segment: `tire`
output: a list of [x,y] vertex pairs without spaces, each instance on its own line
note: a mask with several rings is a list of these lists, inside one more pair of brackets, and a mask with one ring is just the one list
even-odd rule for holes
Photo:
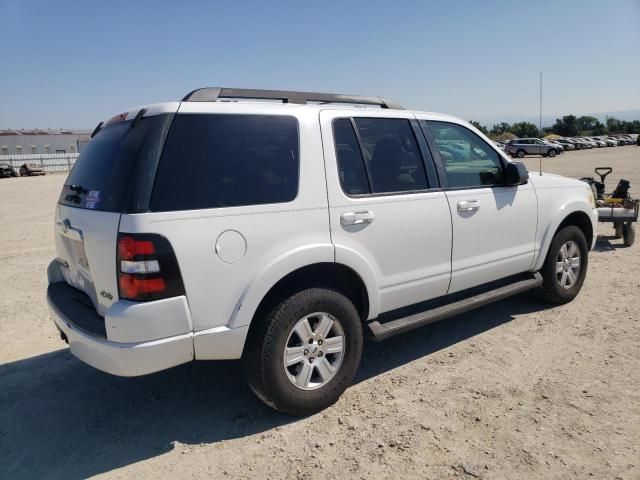
[[[294,415],[309,415],[322,410],[335,403],[351,383],[360,363],[363,342],[362,323],[354,304],[343,295],[333,290],[322,288],[311,288],[299,292],[288,298],[271,310],[264,319],[253,320],[258,322],[250,333],[242,360],[244,373],[250,387],[262,401],[276,410]],[[323,348],[323,339],[339,338],[341,331],[343,335],[340,342],[342,353],[321,352],[329,345],[328,340]],[[298,335],[298,330],[309,331],[299,326],[306,320],[313,331],[313,341]],[[285,349],[298,353],[288,368],[284,365]],[[328,334],[324,337],[319,332],[322,321],[332,323]],[[334,373],[326,369],[327,363],[337,369]],[[326,381],[321,374],[321,364],[328,377]],[[300,353],[299,348],[310,345]],[[311,368],[311,375],[303,375]],[[331,345],[339,345],[333,341]]]
[[548,156],[552,158],[556,156],[557,153],[555,149],[551,149],[550,151],[549,149]]
[[614,238],[619,239],[623,237],[623,230],[624,224],[620,222],[616,222],[615,224],[614,222]]
[[625,246],[629,247],[632,246],[635,240],[635,227],[632,222],[628,222],[622,225],[622,230],[623,242]]
[[525,155],[525,151],[523,150],[518,150],[516,153],[516,157],[519,158],[524,158]]
[[[543,278],[543,283],[538,292],[541,299],[554,304],[564,304],[570,302],[577,296],[583,285],[588,266],[588,246],[583,232],[577,226],[567,226],[557,232],[552,241],[544,263],[540,272]],[[563,271],[556,271],[565,262],[562,261],[561,249],[566,248],[565,253],[571,250],[571,244],[575,245],[578,254],[579,268],[575,270],[575,257],[571,255],[568,264],[575,280],[571,281],[569,271],[563,266]]]
[[20,170],[20,176],[28,176],[29,174],[28,170],[24,167],[21,167]]

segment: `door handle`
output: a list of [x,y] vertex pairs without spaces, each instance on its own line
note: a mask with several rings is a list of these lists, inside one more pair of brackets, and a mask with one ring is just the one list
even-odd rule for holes
[[471,212],[478,211],[480,207],[480,205],[479,201],[475,200],[469,200],[467,201],[462,201],[458,202],[457,207],[457,211],[462,213],[467,212]]
[[369,211],[360,211],[358,212],[346,212],[341,215],[340,220],[342,225],[354,225],[369,224],[373,222],[374,218],[373,212]]

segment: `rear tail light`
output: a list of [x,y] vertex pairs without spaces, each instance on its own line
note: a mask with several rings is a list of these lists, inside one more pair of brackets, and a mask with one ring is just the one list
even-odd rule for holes
[[167,239],[157,234],[140,234],[120,233],[118,237],[117,252],[117,264],[119,295],[121,299],[136,301],[146,301],[155,300],[177,296],[185,294],[183,283],[175,254]]

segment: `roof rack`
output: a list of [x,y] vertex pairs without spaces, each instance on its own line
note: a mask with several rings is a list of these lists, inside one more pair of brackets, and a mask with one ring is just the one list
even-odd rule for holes
[[404,110],[404,107],[394,101],[380,97],[374,97],[351,95],[305,92],[271,90],[249,89],[208,87],[194,90],[186,95],[182,100],[184,102],[211,102],[221,99],[248,99],[271,100],[279,100],[284,103],[305,104],[309,102],[328,103],[345,103],[350,104],[373,105],[388,109],[397,109]]

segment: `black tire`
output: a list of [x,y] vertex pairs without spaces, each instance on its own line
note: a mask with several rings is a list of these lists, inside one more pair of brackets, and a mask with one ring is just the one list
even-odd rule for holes
[[516,157],[519,158],[524,158],[525,154],[526,154],[524,150],[518,150],[516,153]]
[[635,240],[635,227],[633,223],[629,222],[623,224],[622,229],[623,242],[625,246],[629,247],[632,246]]
[[20,170],[20,176],[28,176],[29,174],[28,170],[24,167],[21,167]]
[[551,149],[550,151],[549,149],[548,156],[552,158],[556,156],[557,153],[555,149]]
[[[540,272],[543,278],[543,283],[538,292],[539,296],[546,301],[555,304],[564,304],[570,302],[577,296],[584,282],[586,275],[588,264],[588,246],[582,230],[575,226],[567,226],[557,232],[551,243],[546,259]],[[580,253],[580,268],[575,282],[570,288],[566,288],[560,285],[556,271],[556,262],[560,253],[562,246],[571,241],[576,243]]]
[[623,237],[623,230],[624,224],[620,222],[616,222],[615,224],[614,222],[614,238],[619,239]]
[[[256,395],[268,405],[277,410],[294,415],[309,415],[322,410],[335,403],[351,383],[360,363],[363,341],[362,324],[359,314],[351,301],[343,295],[333,290],[322,288],[311,288],[299,292],[286,299],[270,311],[264,319],[254,319],[259,323],[252,327],[242,358],[243,368],[248,384]],[[291,331],[298,321],[315,312],[326,312],[338,320],[344,333],[344,349],[341,363],[333,377],[325,384],[314,390],[303,390],[293,384],[288,378],[283,365],[284,351]]]

